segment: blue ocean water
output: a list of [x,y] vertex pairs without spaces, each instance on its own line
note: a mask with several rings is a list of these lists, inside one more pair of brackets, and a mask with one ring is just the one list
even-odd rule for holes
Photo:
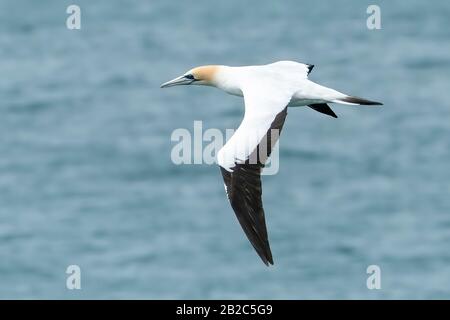
[[[366,25],[368,1],[236,1],[107,1],[5,0],[0,2],[0,281],[0,298],[78,299],[251,298],[300,299],[385,299],[450,298],[450,55],[449,1],[376,1],[381,8],[382,30],[368,30]],[[267,63],[287,59],[316,64],[310,79],[341,91],[384,102],[383,108],[336,106],[337,120],[303,108],[289,110],[280,145],[280,172],[264,178],[264,202],[275,265],[268,269],[260,261],[243,234],[226,199],[218,167],[205,165],[174,165],[171,160],[171,133],[178,128],[192,129],[195,120],[202,120],[204,128],[236,128],[243,115],[242,100],[212,89],[183,87],[161,90],[158,85],[200,64],[242,65]],[[82,30],[66,29],[66,7],[74,3],[81,7]],[[66,267],[73,264],[81,266],[81,290],[66,289]],[[366,289],[366,267],[377,264],[381,269],[381,290]]]

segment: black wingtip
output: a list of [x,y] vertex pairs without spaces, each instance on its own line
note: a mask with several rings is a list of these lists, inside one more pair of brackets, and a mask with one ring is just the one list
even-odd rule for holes
[[333,114],[330,114],[328,115],[334,118],[338,118],[338,117],[333,111]]
[[264,240],[260,242],[261,241],[251,242],[251,243],[259,257],[266,266],[269,267],[274,264],[269,242],[267,238],[264,242]]
[[324,104],[314,104],[308,105],[309,107],[318,112],[325,114],[334,118],[338,118],[338,117],[334,112],[327,104],[323,103]]
[[257,250],[257,252],[264,264],[268,267],[269,267],[274,264],[272,255],[269,243],[267,241],[266,248],[262,253],[260,250]]
[[273,265],[274,265],[274,263],[272,257],[261,257],[261,259],[266,266],[269,267]]
[[309,64],[307,64],[308,72],[308,76],[312,70],[313,70],[314,66],[315,65]]

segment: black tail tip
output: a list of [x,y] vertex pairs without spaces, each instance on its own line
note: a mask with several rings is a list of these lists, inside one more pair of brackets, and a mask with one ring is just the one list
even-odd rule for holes
[[342,99],[341,100],[341,101],[351,103],[362,105],[383,105],[383,103],[375,101],[373,101],[361,98],[354,96],[349,96]]

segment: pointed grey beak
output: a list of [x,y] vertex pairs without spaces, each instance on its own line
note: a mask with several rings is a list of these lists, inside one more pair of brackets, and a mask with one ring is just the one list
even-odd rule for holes
[[187,85],[193,82],[193,80],[188,78],[185,78],[187,77],[183,75],[167,82],[162,84],[161,87],[162,88],[174,86],[181,85]]

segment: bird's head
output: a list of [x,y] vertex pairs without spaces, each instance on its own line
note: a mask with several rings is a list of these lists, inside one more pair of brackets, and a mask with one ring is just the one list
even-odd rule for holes
[[213,65],[209,65],[207,66],[202,66],[194,68],[190,70],[181,76],[169,81],[162,84],[161,87],[162,88],[180,85],[202,85],[215,86],[215,80],[216,76],[219,66]]

